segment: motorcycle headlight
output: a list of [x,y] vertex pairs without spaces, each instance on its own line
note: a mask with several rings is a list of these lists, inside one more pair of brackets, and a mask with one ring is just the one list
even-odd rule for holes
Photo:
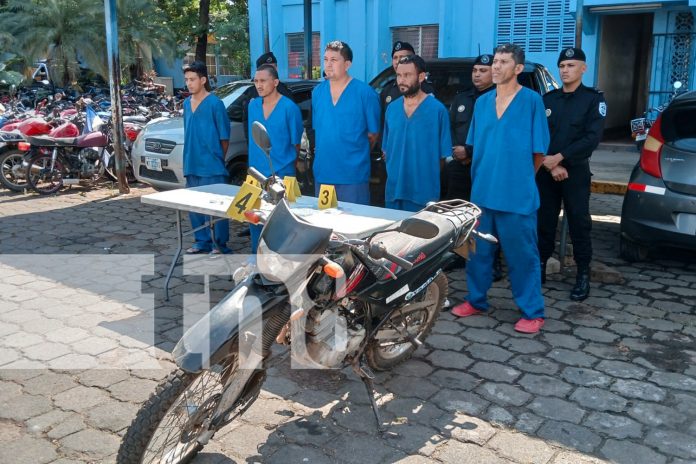
[[259,243],[257,251],[257,270],[267,279],[276,282],[288,283],[296,278],[306,275],[307,269],[313,265],[322,256],[302,255],[286,255],[275,252],[270,249],[263,239]]

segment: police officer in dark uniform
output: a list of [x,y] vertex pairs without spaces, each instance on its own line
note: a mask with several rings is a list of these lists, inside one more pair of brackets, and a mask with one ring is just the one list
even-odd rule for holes
[[[382,122],[387,107],[392,101],[402,96],[397,84],[395,77],[394,80],[389,82],[382,90],[380,93],[380,98],[382,113]],[[392,65],[395,72],[400,60],[406,56],[415,55],[415,51],[413,47],[410,43],[402,41],[397,41],[393,44],[392,55]],[[424,80],[420,88],[426,93],[432,94],[434,90],[431,84]]]
[[492,55],[485,54],[477,57],[472,70],[472,78],[473,88],[461,92],[456,95],[450,106],[450,116],[453,147],[452,160],[447,163],[447,199],[460,199],[469,200],[471,192],[471,162],[472,146],[466,146],[466,141],[473,114],[474,104],[477,98],[495,88],[492,79],[491,68],[493,59]]
[[562,50],[558,60],[559,72],[564,87],[545,94],[544,101],[551,138],[549,149],[536,178],[540,196],[540,207],[538,211],[538,243],[542,267],[542,283],[545,283],[546,263],[554,251],[557,224],[562,202],[567,217],[577,270],[576,283],[570,294],[571,300],[582,301],[588,297],[590,289],[590,264],[592,256],[592,249],[590,233],[592,224],[589,209],[591,178],[589,162],[590,156],[601,140],[607,109],[602,91],[582,85],[582,77],[587,68],[583,51],[577,47]]

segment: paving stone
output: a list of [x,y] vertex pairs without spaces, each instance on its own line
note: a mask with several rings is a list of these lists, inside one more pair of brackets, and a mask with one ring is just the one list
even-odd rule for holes
[[488,409],[484,417],[487,420],[493,425],[497,427],[511,427],[515,422],[516,418],[506,408],[498,406],[492,405]]
[[585,427],[565,422],[546,421],[541,427],[537,433],[538,436],[544,439],[553,441],[564,446],[586,453],[592,453],[600,444],[602,440],[599,436],[589,429]]
[[693,306],[673,301],[665,301],[657,300],[653,302],[652,306],[660,310],[672,313],[689,313]]
[[520,355],[507,362],[525,372],[540,374],[546,374],[551,375],[556,373],[559,369],[559,365],[545,357],[532,355]]
[[552,464],[609,464],[609,462],[595,457],[575,452],[566,451],[562,451],[552,460]]
[[485,362],[478,362],[468,371],[482,378],[489,380],[501,382],[512,382],[521,375],[521,372],[504,364]]
[[423,361],[412,359],[407,362],[402,364],[391,370],[392,373],[402,376],[426,377],[430,375],[433,371],[433,367]]
[[22,422],[45,413],[51,410],[53,406],[50,400],[41,396],[34,396],[25,394],[20,396],[11,397],[4,399],[0,402],[0,418],[13,420]]
[[415,397],[423,399],[428,399],[435,393],[440,390],[440,388],[427,380],[420,378],[411,378],[405,382],[403,378],[395,377],[385,384],[386,388],[397,396],[406,397]]
[[634,337],[640,337],[644,335],[644,328],[636,324],[620,323],[616,323],[610,325],[607,329],[620,335]]
[[588,386],[606,387],[611,383],[612,378],[600,372],[590,369],[585,368],[567,367],[561,372],[561,377],[570,383],[583,386]]
[[118,369],[90,369],[77,374],[77,378],[80,383],[88,387],[96,387],[105,388],[129,378],[130,376],[126,370]]
[[[449,417],[450,413],[447,413],[433,404],[429,401],[422,400],[415,398],[396,398],[386,403],[384,409],[398,418],[405,418],[408,423],[417,423],[429,425],[438,419],[445,417]],[[373,414],[370,408],[364,408],[369,414]]]
[[466,328],[461,334],[462,338],[468,341],[481,343],[494,344],[499,344],[508,338],[507,336],[500,333],[492,330],[488,328],[484,329],[474,328]]
[[587,409],[591,409],[601,411],[607,411],[622,412],[628,402],[623,398],[619,396],[602,389],[594,387],[590,388],[580,387],[570,396],[570,399]]
[[567,348],[573,350],[578,349],[584,342],[584,341],[576,337],[569,335],[548,333],[544,332],[542,338],[550,345],[554,347]]
[[434,456],[440,461],[446,463],[469,464],[502,464],[511,463],[511,461],[501,458],[491,451],[475,444],[467,443],[462,443],[454,440],[450,440],[437,450]]
[[582,424],[597,432],[601,432],[605,434],[618,439],[635,438],[640,438],[642,435],[642,426],[637,422],[624,416],[610,414],[599,412],[592,412],[585,420]]
[[[583,329],[593,328],[595,329],[603,327],[607,325],[607,320],[601,317],[599,317],[595,314],[595,310],[590,313],[572,313],[565,315],[564,320],[574,326],[581,326],[576,328],[573,330],[574,336],[578,330]],[[588,339],[587,335],[579,338]]]
[[69,389],[76,387],[77,383],[73,380],[71,376],[67,374],[59,374],[51,372],[47,372],[47,373],[29,380],[24,385],[25,392],[34,395],[51,396]]
[[521,406],[530,400],[532,396],[519,388],[511,385],[501,383],[485,382],[475,390],[475,391],[485,398],[495,403],[502,405],[508,405]]
[[645,317],[649,318],[652,317],[656,318],[664,316],[666,312],[665,310],[647,306],[639,305],[626,305],[622,310],[640,317]]
[[23,436],[18,439],[4,443],[0,447],[0,462],[16,464],[44,464],[55,460],[58,456],[54,446],[48,441],[27,436]]
[[569,391],[574,387],[556,378],[548,376],[531,374],[527,374],[518,381],[518,382],[524,389],[536,395],[547,396],[554,396],[565,397]]
[[408,454],[419,454],[427,456],[431,456],[435,451],[437,446],[444,442],[444,437],[431,427],[418,424],[412,424],[406,423],[391,426],[390,431],[395,433],[384,440],[386,445],[399,449]]
[[86,454],[91,457],[96,458],[104,458],[114,453],[118,448],[120,441],[119,437],[110,433],[90,429],[86,429],[70,435],[64,438],[59,442],[62,448],[76,452]]
[[[316,448],[291,444],[290,445],[286,445],[269,457],[266,461],[269,464],[305,463],[312,464],[331,464],[336,460],[328,456]],[[198,463],[200,457],[197,457],[195,462]],[[223,459],[226,464],[230,460]]]
[[110,385],[108,389],[112,396],[122,401],[127,401],[137,403],[142,403],[148,399],[152,393],[156,391],[157,382],[150,380],[134,378],[131,378],[115,384]]
[[474,361],[465,355],[464,354],[451,351],[435,351],[426,358],[435,366],[451,369],[458,369],[463,370],[470,366]]
[[627,380],[619,379],[612,385],[611,390],[618,393],[624,397],[641,399],[649,401],[660,402],[664,400],[667,394],[665,390],[650,383],[631,380]]
[[691,377],[675,373],[663,372],[655,372],[650,376],[650,381],[667,388],[696,392],[696,378]]
[[325,445],[325,449],[329,450],[333,456],[339,456],[344,462],[363,464],[366,462],[393,462],[404,456],[403,453],[396,450],[388,445],[386,441],[369,435],[359,434],[361,435],[344,433],[338,436]]
[[450,389],[467,390],[471,390],[478,386],[483,380],[466,373],[460,371],[444,369],[439,369],[428,376],[428,380],[433,383],[442,387]]
[[537,397],[528,405],[528,409],[538,415],[546,418],[578,424],[584,416],[585,412],[575,404],[558,398],[542,397]]
[[431,398],[429,401],[445,411],[450,413],[459,412],[471,415],[479,415],[488,407],[490,403],[474,393],[462,391],[443,389]]
[[483,445],[496,433],[496,429],[487,422],[477,417],[458,412],[443,415],[431,424],[445,436],[450,436],[456,440]]
[[660,331],[679,331],[682,329],[682,325],[668,320],[662,319],[640,319],[637,323],[642,326],[647,328],[651,330]]
[[639,421],[647,425],[655,427],[660,426],[665,426],[675,428],[686,422],[687,417],[675,409],[658,404],[646,402],[636,402],[628,411],[629,415]]
[[517,431],[530,434],[535,434],[541,425],[544,421],[544,419],[531,413],[526,412],[521,414],[520,414],[518,419],[514,427]]
[[82,412],[108,400],[109,396],[104,391],[94,387],[86,387],[81,385],[54,396],[54,402],[56,406],[62,409]]
[[25,422],[28,431],[32,433],[39,434],[45,433],[55,426],[62,423],[75,414],[75,413],[54,409],[39,416],[37,416]]
[[548,355],[550,358],[567,365],[583,367],[589,367],[597,362],[597,358],[588,355],[580,351],[576,351],[564,349],[553,349]]
[[[94,427],[116,433],[121,431],[127,427],[134,419],[140,407],[141,406],[115,401],[113,400],[98,406],[86,412],[86,420],[89,425]],[[247,414],[251,411],[247,411],[244,416],[245,420],[247,419]]]
[[479,360],[502,362],[507,361],[513,354],[506,350],[497,346],[477,343],[475,343],[466,348],[472,358]]
[[57,440],[73,434],[86,428],[83,418],[79,415],[71,412],[71,415],[52,427],[46,434],[47,437],[53,440]]
[[488,444],[493,449],[497,451],[505,457],[520,462],[538,463],[543,464],[549,462],[555,451],[542,440],[531,438],[526,435],[517,433],[512,433],[505,431],[501,431],[494,436]]
[[606,360],[600,362],[595,368],[600,371],[604,372],[609,375],[615,377],[634,379],[642,379],[646,376],[647,372],[645,369],[626,362],[618,361],[610,361]]
[[625,462],[633,464],[662,464],[666,463],[666,458],[647,447],[642,445],[624,440],[620,441],[609,439],[601,449],[602,455],[614,462]]
[[459,336],[447,335],[443,335],[433,334],[426,339],[426,343],[433,348],[441,350],[452,350],[458,352],[462,350],[466,344],[466,341]]
[[515,352],[528,354],[535,353],[539,353],[547,351],[547,347],[543,344],[535,340],[525,339],[509,339],[501,344],[503,347]]

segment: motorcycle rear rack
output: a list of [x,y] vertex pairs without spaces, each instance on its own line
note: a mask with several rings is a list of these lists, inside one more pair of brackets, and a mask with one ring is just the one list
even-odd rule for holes
[[446,217],[449,219],[458,221],[457,227],[477,220],[481,213],[481,209],[473,203],[464,200],[456,199],[429,203],[423,211],[432,212]]

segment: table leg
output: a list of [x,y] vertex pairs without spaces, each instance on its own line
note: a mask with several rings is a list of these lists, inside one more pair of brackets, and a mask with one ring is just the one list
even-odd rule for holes
[[169,301],[169,284],[175,267],[181,254],[183,247],[183,235],[181,219],[181,212],[178,210],[176,210],[176,218],[177,240],[177,249],[171,264],[165,280],[165,301]]

